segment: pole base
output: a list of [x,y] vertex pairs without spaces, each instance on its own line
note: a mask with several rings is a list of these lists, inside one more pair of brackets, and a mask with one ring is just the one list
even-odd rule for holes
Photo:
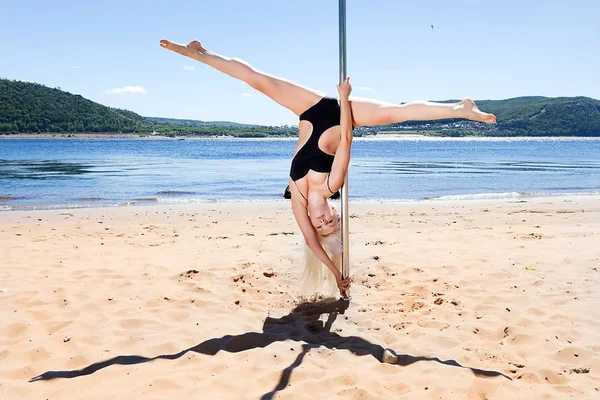
[[399,358],[395,351],[391,349],[387,348],[384,351],[382,358],[382,362],[385,363],[391,364],[395,364],[397,363]]

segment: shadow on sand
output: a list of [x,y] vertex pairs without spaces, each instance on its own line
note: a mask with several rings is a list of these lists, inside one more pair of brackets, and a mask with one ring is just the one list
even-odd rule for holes
[[[282,371],[279,381],[273,390],[260,397],[265,400],[272,399],[276,393],[285,389],[295,368],[299,366],[310,349],[324,347],[330,349],[347,350],[358,356],[370,356],[379,362],[383,362],[384,348],[356,336],[344,337],[332,332],[331,328],[338,315],[344,313],[349,305],[349,301],[328,299],[322,301],[299,304],[289,314],[278,319],[267,317],[264,322],[262,332],[250,332],[234,336],[229,335],[204,341],[195,346],[174,354],[159,355],[151,358],[134,355],[123,355],[92,364],[80,370],[49,371],[31,379],[30,382],[60,378],[73,378],[92,374],[99,370],[114,365],[134,365],[161,359],[175,360],[190,352],[194,352],[207,355],[214,355],[221,351],[235,353],[257,348],[263,348],[273,343],[287,340],[303,342],[302,351],[290,365]],[[477,376],[491,377],[500,376],[512,380],[501,372],[484,370],[462,366],[454,360],[440,360],[439,358],[417,357],[405,354],[398,355],[392,352],[397,358],[396,365],[405,366],[422,361],[428,361],[456,367],[469,369]],[[325,313],[329,316],[324,324],[319,317]]]

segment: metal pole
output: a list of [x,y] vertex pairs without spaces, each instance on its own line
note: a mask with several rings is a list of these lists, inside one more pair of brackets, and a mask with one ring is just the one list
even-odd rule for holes
[[[349,223],[348,200],[348,176],[346,173],[344,183],[341,189],[341,202],[342,236],[343,246],[342,267],[341,271],[343,280],[349,276]],[[346,69],[346,13],[345,0],[339,0],[339,56],[340,78],[340,84],[347,78]],[[349,299],[349,291],[347,291],[344,296]]]

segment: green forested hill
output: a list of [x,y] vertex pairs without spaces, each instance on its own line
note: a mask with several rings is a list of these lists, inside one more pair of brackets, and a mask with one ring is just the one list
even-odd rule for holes
[[[151,117],[146,118],[130,111],[110,108],[70,93],[38,84],[0,79],[0,134],[25,133],[127,133],[146,134],[154,132],[170,135],[187,135],[202,136],[229,135],[243,137],[288,136],[298,133],[295,127],[281,127],[248,125],[231,122],[209,122]],[[585,97],[546,98],[548,97],[522,97],[504,100],[476,100],[481,110],[497,115],[498,124],[494,126],[462,120],[415,121],[372,128],[360,128],[355,131],[357,136],[386,131],[416,130],[430,135],[459,136],[472,135],[487,136],[600,136],[600,101]]]
[[254,125],[225,121],[203,121],[184,119],[180,119],[157,117],[145,117],[151,121],[159,124],[176,125],[191,126],[195,127],[202,126],[221,126],[244,127],[250,127]]
[[483,111],[495,114],[497,118],[497,125],[492,126],[468,121],[444,120],[429,122],[412,121],[401,124],[387,125],[386,130],[416,129],[435,132],[439,134],[456,136],[471,135],[494,136],[600,136],[600,101],[585,97],[569,97],[551,98],[536,96],[515,98],[503,100],[476,100],[477,105]]
[[166,135],[185,135],[206,136],[227,135],[243,137],[287,136],[297,134],[295,127],[275,127],[239,124],[231,122],[208,122],[159,118],[146,118],[130,111],[110,108],[73,94],[34,83],[14,81],[0,79],[0,134],[31,133],[122,133],[149,134],[154,132]]
[[39,84],[4,80],[0,81],[0,133],[75,132],[118,132],[125,133],[138,131],[147,123],[144,118],[130,111],[113,109],[88,100],[78,95],[74,95],[57,89],[52,89]]
[[496,114],[499,122],[497,126],[492,129],[490,133],[495,134],[526,135],[596,136],[600,136],[600,101],[584,97],[565,97],[555,98],[533,97],[523,97],[501,101],[482,101],[478,102],[481,109]]

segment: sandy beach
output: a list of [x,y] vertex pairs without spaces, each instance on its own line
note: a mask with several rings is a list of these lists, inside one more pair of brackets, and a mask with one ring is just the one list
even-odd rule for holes
[[[350,399],[599,399],[600,389],[600,197],[582,196],[480,201],[428,201],[394,204],[350,203],[352,301],[325,300],[302,305],[299,279],[303,266],[303,242],[287,201],[143,206],[108,208],[0,212],[1,257],[0,282],[0,399]],[[386,347],[398,354],[396,365],[381,362]]]

